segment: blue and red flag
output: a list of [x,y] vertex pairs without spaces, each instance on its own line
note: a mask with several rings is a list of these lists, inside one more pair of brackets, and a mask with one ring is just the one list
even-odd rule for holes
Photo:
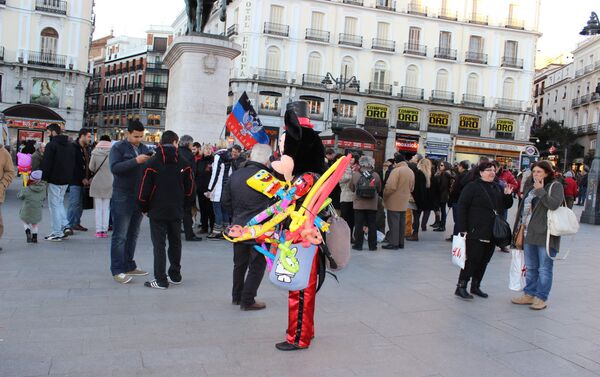
[[232,110],[227,119],[226,124],[227,129],[239,140],[246,149],[250,149],[256,144],[270,144],[270,139],[263,127],[261,122],[256,113],[245,91],[237,103],[233,106]]

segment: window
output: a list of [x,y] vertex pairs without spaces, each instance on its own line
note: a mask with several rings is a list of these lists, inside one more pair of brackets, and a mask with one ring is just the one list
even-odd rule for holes
[[337,103],[337,101],[333,104],[334,116],[337,114],[339,117],[344,118],[355,118],[356,116],[356,105],[342,102],[341,104]]
[[310,75],[314,75],[316,76],[321,74],[321,56],[318,52],[313,52],[309,54],[307,73]]
[[108,99],[106,96],[104,99],[104,106],[102,107],[106,108],[108,105]]
[[590,148],[591,150],[595,150],[596,149],[597,141],[596,139],[592,140],[590,142]]
[[387,83],[388,80],[387,67],[386,63],[382,61],[377,61],[373,70],[373,83],[377,85],[377,86],[381,86]]
[[483,38],[479,36],[470,36],[469,43],[469,52],[479,53],[483,53]]
[[389,24],[387,23],[382,22],[378,22],[377,29],[377,38],[380,39],[387,40],[389,35]]
[[410,27],[409,30],[409,45],[415,46],[419,44],[420,42],[420,35],[421,29],[417,27]]
[[[503,91],[502,98],[507,99],[512,99],[514,95],[514,79],[513,79],[509,77],[504,80],[503,85]],[[541,109],[543,101],[540,105],[540,109]]]
[[406,74],[406,78],[405,83],[407,87],[411,87],[416,88],[418,87],[418,68],[414,65],[410,65],[407,69]]
[[260,104],[259,108],[262,110],[276,111],[280,110],[281,99],[281,95],[261,94],[260,97]]
[[354,75],[354,61],[351,57],[347,56],[343,58],[340,73],[350,77]]
[[279,70],[280,68],[280,50],[276,47],[273,46],[269,47],[267,51],[266,64],[266,69],[269,70]]
[[128,79],[129,78],[125,77],[123,82],[123,86],[126,90],[128,83]]
[[507,40],[505,43],[504,53],[505,57],[510,58],[516,58],[518,55],[518,43],[517,41]]
[[440,69],[437,74],[436,81],[436,85],[435,89],[441,91],[447,91],[448,87],[448,71],[444,69]]
[[475,16],[477,16],[478,12],[478,5],[479,1],[477,0],[472,0],[472,16],[474,16],[473,18],[477,18]]
[[284,23],[283,22],[283,12],[284,8],[282,6],[272,5],[271,4],[270,13],[270,22],[280,24]]
[[314,100],[304,100],[308,103],[309,113],[309,114],[316,115],[322,114],[322,101]]
[[450,32],[442,31],[439,36],[439,47],[441,51],[446,51],[450,49],[451,47],[451,34]]
[[470,73],[468,77],[466,93],[471,95],[475,95],[480,91],[478,90],[479,86],[478,75],[474,73]]
[[347,34],[354,35],[356,34],[357,26],[357,19],[352,17],[347,17],[345,18],[345,22],[344,33]]
[[311,28],[314,29],[319,30],[323,30],[324,28],[324,14],[320,12],[312,12],[311,23]]
[[59,36],[57,31],[52,28],[44,28],[41,33],[41,53],[44,55],[53,55],[57,53],[58,41]]

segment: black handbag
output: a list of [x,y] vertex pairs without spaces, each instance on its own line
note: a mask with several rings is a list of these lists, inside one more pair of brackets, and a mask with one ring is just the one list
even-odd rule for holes
[[90,186],[87,186],[83,187],[83,192],[82,196],[83,201],[82,206],[83,210],[93,209],[94,207],[94,198],[90,196]]
[[493,237],[494,244],[501,248],[503,248],[510,245],[512,240],[512,234],[510,226],[507,221],[502,218],[498,213],[495,208],[494,202],[485,189],[484,185],[480,185],[482,189],[486,194],[492,205],[493,210],[494,214],[494,221],[492,233]]

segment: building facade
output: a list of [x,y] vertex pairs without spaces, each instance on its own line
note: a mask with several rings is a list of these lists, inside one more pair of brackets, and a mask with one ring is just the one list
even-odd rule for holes
[[162,57],[168,46],[172,41],[172,31],[170,27],[154,26],[147,33],[147,38],[134,38],[122,36],[108,39],[105,44],[103,57],[90,56],[90,68],[92,76],[86,98],[86,124],[99,135],[107,134],[114,138],[119,139],[123,137],[129,121],[139,119],[146,127],[146,142],[158,142],[164,129],[168,84],[168,71],[162,63]]
[[[337,143],[341,149],[359,148],[373,154],[378,164],[398,150],[411,154],[418,152],[437,158],[455,161],[466,159],[475,162],[482,156],[497,158],[512,167],[518,167],[528,139],[533,117],[530,93],[533,81],[539,1],[468,1],[304,0],[292,1],[270,0],[234,0],[227,9],[227,24],[222,24],[215,13],[207,27],[208,32],[226,35],[242,46],[241,55],[235,61],[230,81],[232,104],[245,91],[250,97],[268,132],[275,140],[280,130],[286,102],[300,99],[309,101],[313,122],[329,145]],[[373,137],[363,144],[358,140],[345,140],[345,128],[361,128]],[[184,17],[174,28],[179,32],[185,30]],[[348,85],[336,85],[336,79]]]
[[16,144],[17,140],[35,139],[42,140],[45,127],[52,122],[58,123],[68,131],[77,131],[82,127],[84,118],[84,96],[89,79],[88,68],[88,52],[94,25],[93,0],[33,0],[29,1],[17,0],[2,0],[0,4],[0,111],[4,112],[10,132],[11,145]]

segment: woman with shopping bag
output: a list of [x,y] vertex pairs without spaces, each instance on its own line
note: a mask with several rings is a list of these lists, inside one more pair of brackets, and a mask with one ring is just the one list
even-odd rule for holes
[[546,246],[548,229],[547,223],[548,211],[556,210],[564,200],[564,191],[562,185],[555,180],[553,166],[547,161],[540,161],[533,164],[531,178],[525,183],[523,200],[518,210],[515,223],[514,232],[515,246],[523,245],[526,269],[526,283],[523,295],[512,299],[512,304],[523,305],[529,305],[532,310],[541,310],[547,307],[546,303],[551,289],[553,276],[553,258],[558,254],[560,243],[560,237],[550,235],[549,251]]
[[470,293],[485,298],[489,296],[479,288],[487,266],[493,254],[495,247],[498,242],[494,237],[494,227],[499,213],[513,205],[512,192],[512,187],[507,186],[503,191],[495,181],[496,168],[490,161],[480,163],[476,169],[480,177],[464,187],[458,202],[459,217],[458,232],[466,235],[466,258],[465,267],[461,270],[455,294],[462,299],[473,299],[472,295],[467,291],[467,284],[472,278]]

